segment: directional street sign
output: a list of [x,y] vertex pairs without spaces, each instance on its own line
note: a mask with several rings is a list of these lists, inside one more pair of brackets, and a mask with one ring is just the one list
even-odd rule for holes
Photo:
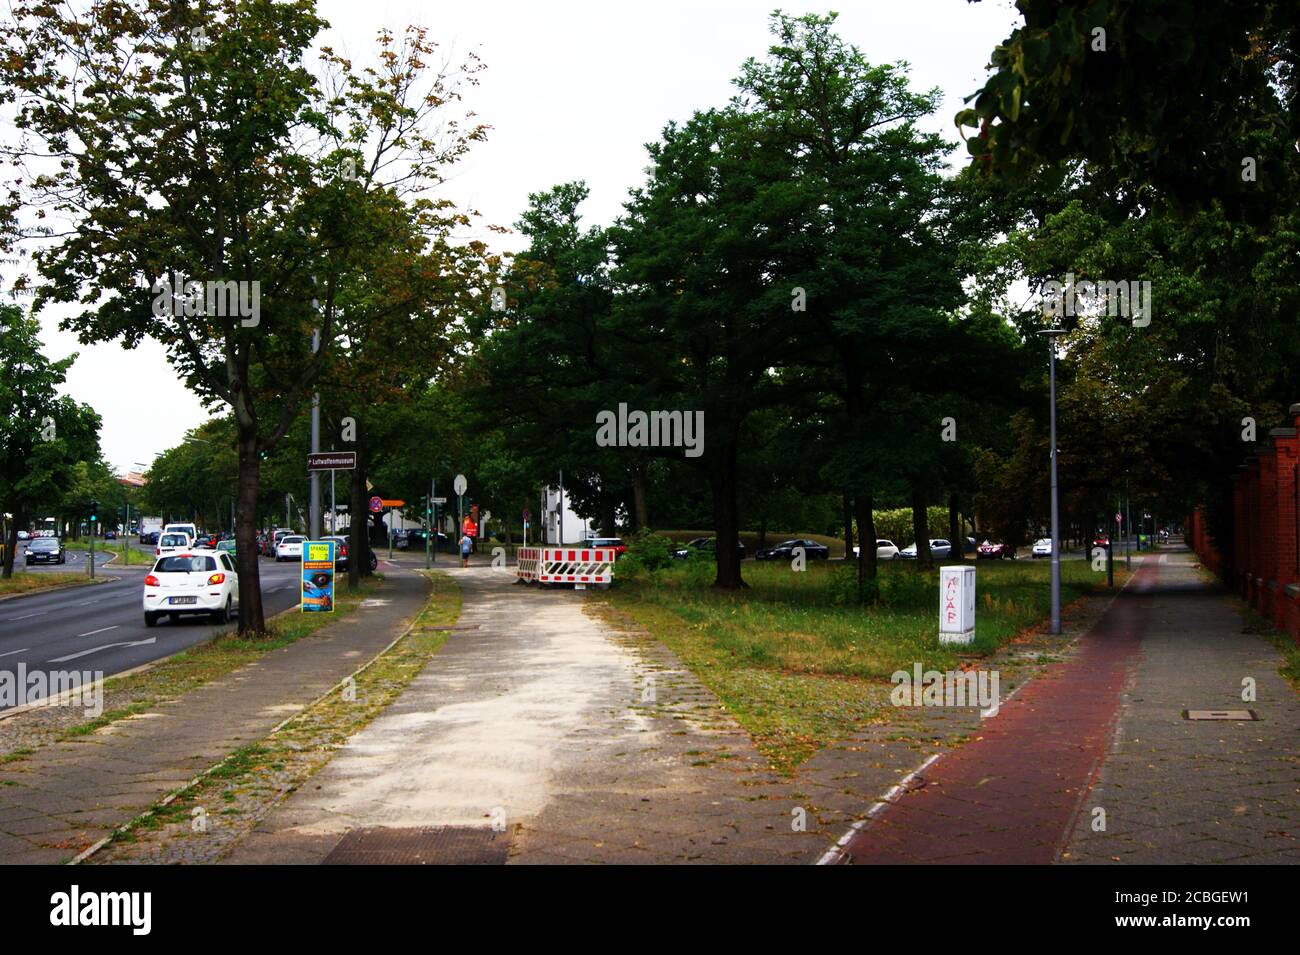
[[383,507],[388,508],[395,508],[404,506],[406,502],[404,500],[396,499],[382,499],[381,502]]
[[309,453],[308,458],[308,471],[350,470],[356,468],[356,452],[352,451],[344,452],[327,452]]
[[447,497],[436,496],[432,499],[434,504],[445,504],[447,501]]

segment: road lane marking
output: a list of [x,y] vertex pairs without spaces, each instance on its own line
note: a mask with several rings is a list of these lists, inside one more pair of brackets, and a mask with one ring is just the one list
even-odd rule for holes
[[6,653],[0,653],[0,657],[3,657],[20,653],[25,652],[31,648],[23,648],[18,650],[5,652]]
[[21,620],[49,613],[49,611],[41,611],[20,616],[3,618],[5,621],[14,621]]
[[78,634],[77,637],[83,637],[109,631],[113,629],[118,629],[121,625],[115,625],[113,626],[107,627],[91,631],[86,633]]
[[97,647],[49,660],[48,663],[62,663],[104,650],[121,647],[132,647],[156,643],[157,637],[151,637],[143,640],[110,644]]

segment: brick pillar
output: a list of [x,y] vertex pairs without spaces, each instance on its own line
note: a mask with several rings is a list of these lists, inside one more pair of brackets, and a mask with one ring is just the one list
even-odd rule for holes
[[1272,618],[1276,586],[1278,538],[1277,456],[1274,448],[1271,444],[1258,453],[1258,538],[1256,544],[1258,567],[1256,586],[1256,607],[1263,616]]
[[1246,544],[1248,533],[1247,523],[1246,482],[1245,469],[1243,465],[1236,474],[1232,476],[1233,494],[1233,544],[1231,573],[1232,577],[1231,584],[1241,597],[1246,597]]

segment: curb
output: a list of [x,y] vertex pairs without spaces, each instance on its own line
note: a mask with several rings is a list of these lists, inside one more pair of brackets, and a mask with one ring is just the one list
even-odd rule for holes
[[[185,784],[167,795],[160,801],[118,827],[67,862],[66,865],[78,865],[90,858],[119,835],[123,834],[168,806],[222,767],[229,763],[235,754],[230,753],[198,774]],[[322,702],[331,696],[385,655],[412,631],[425,606],[421,606],[412,616],[411,623],[395,638],[367,661],[296,712],[287,717],[257,741],[268,740],[295,720],[309,713]],[[428,604],[428,595],[423,603]]]

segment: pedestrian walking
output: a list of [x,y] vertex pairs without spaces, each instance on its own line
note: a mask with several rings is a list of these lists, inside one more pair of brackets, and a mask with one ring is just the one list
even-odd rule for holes
[[468,567],[469,558],[473,545],[473,540],[467,533],[463,533],[460,543],[460,550],[462,558],[462,567]]

